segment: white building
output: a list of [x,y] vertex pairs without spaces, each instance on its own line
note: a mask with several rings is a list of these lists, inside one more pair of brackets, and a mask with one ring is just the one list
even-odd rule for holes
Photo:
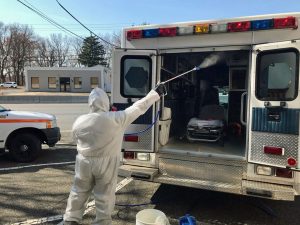
[[25,68],[25,91],[38,92],[90,92],[92,88],[98,87],[102,88],[107,92],[111,92],[111,73],[110,69],[100,65],[93,67],[78,68],[70,67],[29,67]]

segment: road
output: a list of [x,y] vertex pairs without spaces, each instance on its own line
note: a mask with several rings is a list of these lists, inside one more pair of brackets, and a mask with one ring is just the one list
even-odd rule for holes
[[[164,185],[142,181],[132,181],[117,193],[117,204],[113,216],[113,225],[127,225],[135,223],[135,214],[140,210],[147,208],[155,208],[164,212],[170,220],[172,225],[178,224],[178,218],[188,213],[196,217],[198,224],[231,225],[298,225],[300,220],[300,197],[293,202],[274,201],[216,192],[199,190],[189,188]],[[75,146],[59,143],[56,147],[44,149],[38,160],[31,164],[23,164],[10,161],[6,155],[0,157],[0,224],[8,224],[46,217],[51,217],[63,214],[74,174],[74,162],[76,154]],[[63,131],[69,131],[76,117],[89,111],[86,104],[29,104],[3,105],[12,109],[45,112],[57,115],[59,125]],[[84,217],[83,224],[90,224],[95,214],[93,209]],[[57,220],[45,224],[58,224]],[[147,203],[146,205],[134,206],[131,205]],[[119,176],[119,181],[124,179]],[[59,165],[56,163],[64,163]]]

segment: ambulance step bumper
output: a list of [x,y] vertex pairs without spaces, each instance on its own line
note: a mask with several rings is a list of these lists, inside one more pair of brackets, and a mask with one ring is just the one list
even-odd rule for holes
[[154,182],[162,183],[166,184],[177,185],[182,186],[195,188],[213,191],[217,191],[236,194],[241,194],[241,185],[218,182],[203,180],[187,179],[183,178],[169,177],[162,175],[160,175],[154,179]]
[[267,198],[275,200],[279,200],[294,201],[294,200],[296,193],[293,187],[291,186],[284,185],[280,185],[268,183],[259,182],[255,181],[243,180],[242,183],[242,190],[244,195],[248,195],[258,197]]
[[158,169],[152,168],[143,167],[130,165],[122,165],[119,167],[119,171],[118,175],[122,177],[131,177],[144,180],[153,181],[155,175],[156,176],[158,173]]

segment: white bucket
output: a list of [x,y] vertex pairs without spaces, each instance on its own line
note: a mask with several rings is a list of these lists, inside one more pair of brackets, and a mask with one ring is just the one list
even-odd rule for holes
[[154,209],[146,209],[139,211],[136,215],[136,225],[169,225],[169,222],[165,214],[161,211]]

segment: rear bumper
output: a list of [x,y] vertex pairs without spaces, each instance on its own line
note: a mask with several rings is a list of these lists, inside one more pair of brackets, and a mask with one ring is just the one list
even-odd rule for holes
[[275,200],[295,201],[296,192],[294,188],[292,186],[275,184],[260,182],[255,181],[243,180],[242,185],[242,191],[244,195],[250,195],[256,197],[269,198]]
[[234,166],[220,164],[204,162],[196,162],[176,160],[160,158],[159,170],[156,168],[148,168],[140,166],[126,165],[119,166],[119,175],[121,176],[128,177],[161,183],[195,188],[200,189],[223,192],[256,197],[275,200],[294,201],[296,195],[298,195],[293,185],[289,185],[270,183],[259,181],[248,180],[243,177],[243,164],[238,166],[236,162]]
[[153,181],[155,176],[158,174],[158,169],[154,168],[149,168],[137,166],[129,165],[122,165],[119,167],[119,171],[118,175],[122,177],[132,177],[138,179],[146,180],[149,181]]
[[53,147],[61,138],[60,128],[56,127],[54,128],[42,129],[42,131],[45,135],[46,139],[46,144],[50,146],[51,147]]

